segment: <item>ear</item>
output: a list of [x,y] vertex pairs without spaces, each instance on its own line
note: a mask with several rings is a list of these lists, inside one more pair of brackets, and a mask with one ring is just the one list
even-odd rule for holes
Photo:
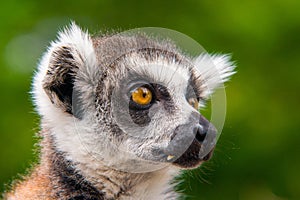
[[50,100],[55,105],[68,113],[72,114],[72,97],[74,84],[76,76],[78,70],[80,65],[82,65],[82,61],[75,59],[80,57],[75,50],[71,46],[67,46],[61,45],[63,46],[56,47],[53,51],[50,57],[48,69],[46,74],[43,80],[43,88]]
[[231,76],[236,73],[234,72],[235,67],[236,67],[232,61],[230,61],[231,57],[230,55],[226,55],[216,54],[212,55],[206,54],[202,54],[194,60],[194,63],[196,67],[199,74],[199,79],[200,77],[201,81],[205,88],[204,97],[208,98],[207,97],[212,94],[215,89],[222,86],[225,82],[229,80]]
[[[72,97],[75,83],[79,81],[91,82],[90,77],[94,77],[90,73],[97,63],[92,41],[88,33],[84,32],[76,25],[73,22],[70,27],[59,33],[58,38],[55,42],[52,42],[51,46],[43,57],[35,77],[34,82],[33,95],[34,93],[35,102],[41,115],[48,115],[47,110],[53,109],[53,106],[66,113],[73,114],[72,109]],[[79,74],[81,78],[78,80]]]

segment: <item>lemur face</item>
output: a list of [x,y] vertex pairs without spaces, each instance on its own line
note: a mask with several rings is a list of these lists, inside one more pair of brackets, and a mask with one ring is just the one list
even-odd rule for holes
[[127,36],[116,35],[92,38],[86,33],[82,32],[77,26],[73,25],[70,29],[60,34],[59,39],[49,50],[42,61],[34,83],[34,92],[38,108],[44,122],[52,131],[53,137],[56,141],[58,150],[62,151],[71,159],[77,163],[87,164],[92,162],[112,168],[124,171],[135,172],[143,172],[156,170],[166,166],[174,166],[182,168],[193,168],[198,166],[201,162],[209,159],[216,143],[216,128],[203,116],[199,112],[199,104],[210,95],[214,89],[225,81],[232,73],[233,67],[226,56],[217,56],[201,55],[197,58],[186,57],[172,42],[158,41],[143,35]]
[[[111,68],[123,69],[123,73],[117,72],[113,77],[117,77],[113,82],[108,84],[111,88],[106,90],[111,91],[110,101],[111,103],[111,112],[114,123],[118,129],[114,135],[119,142],[117,145],[121,151],[121,154],[129,152],[135,156],[141,161],[154,163],[173,164],[182,168],[189,168],[198,166],[204,160],[209,159],[216,141],[216,131],[213,125],[208,122],[199,112],[199,101],[203,98],[203,87],[202,82],[193,65],[190,61],[174,52],[167,52],[162,49],[149,48],[123,55]],[[99,92],[101,95],[101,88]],[[97,102],[104,102],[100,100]]]

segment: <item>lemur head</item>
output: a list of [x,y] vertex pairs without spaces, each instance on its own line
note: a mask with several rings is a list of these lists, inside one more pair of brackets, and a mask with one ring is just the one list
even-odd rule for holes
[[214,89],[227,80],[233,73],[234,68],[228,56],[203,54],[196,58],[191,58],[180,51],[172,42],[159,40],[140,34],[126,36],[118,34],[99,37],[92,37],[74,24],[69,28],[59,34],[57,41],[53,42],[41,61],[35,77],[33,93],[37,109],[42,118],[42,126],[49,131],[57,150],[64,152],[67,158],[78,164],[83,164],[89,167],[105,166],[123,171],[136,172],[142,172],[154,170],[167,166],[172,166],[182,168],[194,168],[210,157],[216,142],[216,128],[198,112],[199,106],[203,100],[207,99]]

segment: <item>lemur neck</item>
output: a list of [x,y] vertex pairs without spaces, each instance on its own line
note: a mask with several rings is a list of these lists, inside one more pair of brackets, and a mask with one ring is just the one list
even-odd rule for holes
[[65,153],[57,150],[54,144],[53,139],[47,132],[43,131],[42,134],[43,140],[42,138],[41,161],[41,167],[46,168],[50,179],[50,184],[52,195],[55,199],[93,199],[98,200],[105,199],[105,195],[88,181],[86,180],[84,176],[77,171],[76,167],[72,161],[65,159]]
[[115,170],[104,166],[101,168],[94,169],[83,163],[75,163],[67,159],[66,153],[58,151],[55,147],[53,140],[50,135],[44,135],[43,143],[48,145],[43,144],[42,146],[47,149],[42,150],[42,165],[45,161],[48,165],[51,181],[53,184],[53,190],[56,197],[61,198],[61,197],[65,198],[96,199],[167,199],[175,199],[178,195],[173,192],[173,185],[170,183],[173,177],[178,174],[177,170],[166,168],[154,172],[142,173],[128,173]]

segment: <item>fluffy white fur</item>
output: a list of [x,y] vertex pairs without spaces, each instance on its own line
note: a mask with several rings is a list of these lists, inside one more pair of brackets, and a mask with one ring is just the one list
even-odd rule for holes
[[214,91],[217,87],[222,87],[224,82],[228,81],[231,76],[235,73],[234,71],[235,67],[234,63],[229,60],[231,59],[230,55],[226,55],[216,54],[212,55],[206,54],[202,54],[194,60],[194,63],[196,67],[198,73],[203,81],[204,87],[206,87],[204,96],[209,97]]

